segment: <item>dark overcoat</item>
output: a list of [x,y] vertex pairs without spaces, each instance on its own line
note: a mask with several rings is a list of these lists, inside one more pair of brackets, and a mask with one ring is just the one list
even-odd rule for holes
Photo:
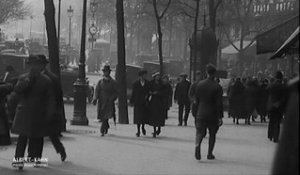
[[10,93],[13,90],[12,85],[8,84],[0,84],[0,145],[7,145],[11,143],[10,138],[10,136],[8,118],[6,114],[5,103],[6,105],[6,95]]
[[257,111],[260,116],[266,116],[267,114],[267,110],[268,94],[267,85],[261,84],[258,89],[257,94],[257,98],[256,107]]
[[184,80],[180,82],[176,85],[174,96],[174,100],[176,100],[177,101],[179,105],[188,104],[186,105],[190,104],[190,100],[188,95],[191,84],[189,81],[185,80]]
[[248,82],[245,89],[244,98],[244,115],[242,115],[246,118],[250,117],[255,109],[256,109],[257,95],[258,87],[253,83],[255,82],[252,81]]
[[202,120],[206,121],[215,122],[217,123],[220,118],[223,118],[223,104],[222,100],[223,92],[222,88],[215,80],[208,78],[208,79],[200,81],[197,85],[196,90],[196,99],[198,106],[197,114],[195,119],[198,120]]
[[64,130],[65,118],[64,119],[63,99],[62,101],[63,93],[60,84],[59,80],[56,75],[51,72],[47,70],[46,69],[43,73],[48,77],[49,77],[52,82],[52,88],[50,89],[54,95],[55,96],[50,97],[49,102],[50,102],[48,106],[48,111],[51,112],[51,116],[49,116],[49,119],[46,126],[47,135],[54,136],[58,135]]
[[229,93],[229,105],[230,115],[234,118],[245,118],[243,117],[244,113],[244,100],[245,88],[241,82],[240,81],[236,81],[233,86],[231,86]]
[[163,102],[165,97],[164,95],[164,91],[163,86],[161,82],[157,83],[153,80],[150,83],[150,92],[155,93],[149,96],[149,106],[150,114],[148,122],[149,125],[157,127],[164,126],[165,124],[165,117],[164,102]]
[[97,118],[101,120],[105,120],[108,119],[113,118],[114,110],[114,102],[117,98],[118,97],[118,93],[117,82],[113,79],[110,76],[108,79],[104,79],[104,78],[100,80],[99,81],[96,86],[95,94],[94,99],[98,101],[97,110]]
[[[286,105],[287,101],[287,91],[286,87],[283,83],[278,80],[274,81],[276,82],[271,83],[269,87],[268,86],[269,95],[268,100],[267,109],[270,114],[278,114],[273,116],[282,116],[285,110]],[[274,115],[270,115],[270,117],[272,116]]]
[[13,133],[33,138],[38,137],[42,137],[47,136],[46,128],[47,122],[51,118],[51,114],[47,111],[50,97],[54,97],[53,91],[51,91],[52,84],[50,79],[46,76],[39,72],[36,76],[31,76],[27,73],[22,75],[21,75],[14,89],[20,96],[20,100],[17,107],[15,116],[12,128],[12,133]]
[[132,88],[132,95],[130,99],[130,103],[134,105],[134,124],[144,124],[147,122],[149,111],[148,107],[148,103],[147,101],[149,96],[150,86],[149,88],[149,83],[146,79],[143,87],[142,85],[140,81],[141,80],[138,80],[134,82]]

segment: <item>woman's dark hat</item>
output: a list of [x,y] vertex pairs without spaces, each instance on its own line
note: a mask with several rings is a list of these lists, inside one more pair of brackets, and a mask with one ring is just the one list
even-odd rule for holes
[[41,64],[45,63],[46,58],[45,60],[42,58],[36,55],[29,55],[29,56],[26,61],[26,64],[39,63]]
[[138,72],[138,76],[141,76],[147,74],[147,70],[141,70]]
[[111,71],[110,66],[109,65],[105,65],[102,70],[103,72],[107,71]]

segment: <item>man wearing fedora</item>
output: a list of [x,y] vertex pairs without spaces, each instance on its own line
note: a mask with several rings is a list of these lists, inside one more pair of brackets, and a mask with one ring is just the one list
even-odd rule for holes
[[[178,126],[182,126],[184,120],[184,125],[187,126],[187,122],[190,110],[190,100],[188,94],[191,84],[187,79],[187,74],[182,73],[181,75],[180,73],[180,81],[176,86],[174,95],[174,99],[175,103],[178,103],[179,107],[178,115],[178,119],[179,121]],[[183,111],[185,111],[184,118],[183,120]]]
[[[61,159],[63,162],[66,158],[66,154],[65,149],[59,138],[59,135],[60,137],[62,131],[64,131],[65,127],[65,119],[64,115],[63,106],[64,105],[62,99],[63,93],[61,87],[60,82],[56,75],[47,69],[46,67],[49,62],[46,58],[45,55],[37,55],[41,60],[45,69],[42,72],[42,74],[47,76],[52,82],[53,85],[52,88],[54,96],[50,98],[51,102],[50,104],[53,106],[48,105],[48,109],[47,110],[48,112],[53,111],[47,121],[46,130],[47,137],[48,135],[57,153],[61,154]],[[39,146],[43,147],[43,143]],[[42,150],[42,148],[39,149]]]
[[17,166],[22,169],[24,165],[24,155],[28,139],[29,139],[28,154],[28,158],[33,159],[37,159],[41,158],[42,154],[42,149],[41,145],[43,144],[43,137],[47,135],[46,130],[46,122],[51,115],[47,110],[48,106],[51,106],[51,101],[50,100],[54,95],[51,89],[52,85],[51,79],[42,73],[44,69],[44,64],[42,59],[35,55],[30,55],[27,60],[26,63],[29,69],[28,73],[22,74],[19,78],[14,90],[20,97],[12,127],[12,132],[19,135],[16,148],[13,164],[14,167]]
[[96,86],[95,93],[93,101],[93,104],[96,105],[98,101],[97,112],[97,118],[101,120],[102,124],[100,129],[101,135],[102,136],[103,136],[108,133],[109,125],[108,120],[114,116],[114,103],[118,96],[118,90],[116,81],[110,76],[111,70],[109,65],[105,65],[103,69],[102,68],[103,74],[103,79],[99,80]]

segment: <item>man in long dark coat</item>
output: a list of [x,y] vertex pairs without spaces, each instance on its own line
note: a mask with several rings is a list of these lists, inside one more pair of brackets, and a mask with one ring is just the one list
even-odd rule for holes
[[258,88],[257,94],[257,98],[256,107],[257,111],[260,116],[261,120],[261,122],[266,122],[267,110],[268,95],[268,91],[267,89],[268,85],[268,81],[266,79],[262,79],[264,80],[261,80]]
[[283,74],[279,71],[277,71],[274,76],[275,80],[268,88],[269,92],[268,107],[269,118],[270,118],[268,129],[268,137],[271,141],[278,142],[280,130],[280,124],[284,114],[287,97],[285,84],[284,86],[283,81]]
[[[181,80],[180,81],[176,86],[174,96],[174,101],[178,103],[179,107],[178,115],[178,119],[179,121],[178,126],[182,126],[182,125],[184,121],[184,125],[187,126],[187,122],[190,110],[190,101],[188,95],[189,89],[191,84],[187,79],[186,80],[187,76],[186,74],[181,74],[180,76]],[[185,111],[184,118],[183,117],[183,111]]]
[[[29,146],[28,157],[36,159],[41,158],[42,151],[40,149],[43,142],[43,137],[47,135],[46,130],[47,121],[50,116],[47,112],[47,108],[49,104],[49,99],[54,96],[53,91],[51,91],[52,82],[47,76],[42,73],[44,69],[44,65],[40,58],[34,55],[30,55],[26,63],[29,67],[29,73],[26,73],[20,76],[14,90],[20,96],[20,100],[17,107],[16,113],[13,124],[12,133],[19,134],[15,155],[13,165],[20,164],[19,169],[23,168],[24,164],[21,160],[24,156],[28,138],[29,138]],[[18,162],[19,159],[22,162]]]
[[250,119],[252,115],[252,118],[255,110],[256,110],[257,92],[257,87],[255,82],[256,81],[251,78],[250,77],[247,81],[244,93],[244,102],[245,100],[244,106],[244,110],[245,124],[251,125],[250,124]]
[[231,112],[230,111],[232,118],[233,116],[233,122],[237,124],[239,124],[239,120],[240,118],[244,118],[244,94],[245,88],[240,79],[241,78],[237,78],[235,82],[231,88],[230,92],[229,93],[229,103],[230,103],[229,107]]
[[136,136],[139,137],[140,135],[140,129],[142,126],[142,131],[143,135],[146,135],[145,125],[147,121],[149,110],[148,112],[147,99],[149,96],[149,83],[146,79],[146,77],[147,71],[143,70],[140,70],[138,74],[139,77],[138,80],[133,83],[132,90],[132,95],[130,99],[130,103],[134,106],[134,124],[138,125],[137,126],[137,131]]
[[[38,56],[41,60],[43,62],[44,68],[42,74],[47,76],[52,82],[52,86],[50,87],[54,96],[50,97],[49,101],[51,101],[47,107],[47,110],[49,114],[51,111],[51,115],[46,122],[47,122],[46,128],[46,135],[49,136],[52,143],[57,153],[61,154],[61,159],[63,162],[66,158],[66,154],[65,149],[59,138],[61,133],[64,129],[65,123],[65,119],[63,113],[63,105],[64,105],[61,98],[63,94],[60,84],[59,80],[56,76],[55,74],[54,74],[45,68],[49,62],[44,55],[38,55]],[[42,143],[41,148],[43,145]],[[42,148],[39,149],[42,150]]]
[[201,145],[202,141],[206,134],[206,130],[209,129],[209,143],[208,150],[207,159],[215,159],[213,152],[214,147],[216,138],[216,134],[218,130],[220,125],[222,125],[223,111],[222,97],[223,91],[221,86],[215,81],[215,77],[216,69],[213,65],[207,65],[206,69],[207,75],[208,73],[208,78],[199,82],[196,89],[196,100],[198,105],[198,109],[197,114],[195,119],[196,133],[196,139],[195,158],[200,161],[201,157]]
[[152,75],[153,79],[150,83],[150,89],[149,106],[150,114],[149,118],[148,123],[150,126],[153,126],[153,132],[152,134],[154,138],[158,135],[159,135],[161,131],[161,127],[165,125],[165,118],[163,102],[164,96],[163,86],[161,82],[160,74],[157,72]]
[[100,129],[101,135],[102,136],[103,136],[108,133],[109,126],[108,119],[113,118],[114,112],[114,103],[118,96],[118,92],[117,83],[110,75],[111,70],[109,65],[105,65],[103,69],[102,69],[104,76],[103,74],[103,79],[99,80],[96,87],[93,103],[95,105],[96,105],[98,101],[97,112],[97,118],[101,119],[102,124]]

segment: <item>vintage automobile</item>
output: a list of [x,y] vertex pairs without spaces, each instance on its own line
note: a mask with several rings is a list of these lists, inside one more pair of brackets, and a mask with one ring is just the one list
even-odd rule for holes
[[[19,75],[25,72],[26,68],[25,59],[26,61],[27,55],[19,55],[8,53],[0,54],[0,55],[0,77],[4,74],[5,70],[6,67],[10,65],[13,66],[14,70],[16,71],[16,75]],[[77,80],[78,70],[75,68],[71,68],[63,66],[61,68],[61,78],[63,94],[67,101],[74,97],[73,87],[73,83]],[[93,97],[94,91],[94,90],[93,86],[89,85],[88,84],[87,95],[86,93],[88,102],[91,102]]]

